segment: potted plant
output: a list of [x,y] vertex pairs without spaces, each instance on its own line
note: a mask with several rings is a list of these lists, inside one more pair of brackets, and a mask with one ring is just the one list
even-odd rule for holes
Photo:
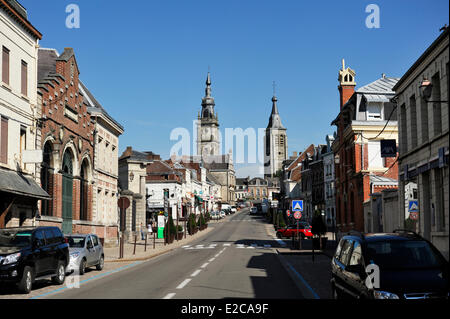
[[164,231],[166,239],[166,242],[170,244],[171,243],[174,241],[175,237],[177,234],[177,230],[175,224],[174,224],[172,216],[169,216],[165,226],[165,231]]
[[197,225],[195,220],[195,216],[192,212],[189,216],[188,222],[187,224],[189,235],[192,235],[196,233],[197,229]]
[[313,216],[311,224],[311,231],[313,234],[313,243],[314,249],[325,249],[328,237],[324,237],[322,236],[326,234],[327,228],[327,227],[323,219],[320,211],[316,210]]
[[183,239],[184,231],[183,232],[183,227],[180,225],[178,225],[177,230],[177,239],[179,240]]
[[211,219],[211,216],[209,211],[207,211],[205,215],[205,218],[207,224]]
[[197,223],[199,227],[200,232],[201,231],[205,229],[206,229],[207,225],[204,217],[203,214],[200,214],[198,219],[198,223]]

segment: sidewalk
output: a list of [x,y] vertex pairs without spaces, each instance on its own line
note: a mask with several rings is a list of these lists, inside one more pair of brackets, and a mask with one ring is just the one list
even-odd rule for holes
[[105,260],[106,263],[111,262],[140,261],[149,259],[173,250],[197,239],[202,237],[214,229],[216,224],[223,222],[223,220],[218,221],[210,221],[208,224],[208,228],[193,235],[186,234],[186,238],[178,241],[176,240],[171,244],[164,245],[164,239],[156,239],[155,244],[155,248],[153,248],[153,236],[147,239],[147,246],[145,252],[145,240],[141,240],[140,235],[138,235],[136,245],[135,254],[133,254],[134,250],[134,242],[126,242],[124,248],[124,257],[119,260],[119,246],[115,247],[104,248]]
[[[302,240],[302,250],[292,248],[292,239],[283,239],[284,244],[282,248],[277,248],[277,257],[296,285],[306,299],[332,299],[330,286],[331,272],[331,259],[334,254],[337,245],[332,233],[328,233],[324,236],[328,237],[326,249],[318,251],[314,250],[314,256],[312,253],[312,240]],[[276,238],[276,233],[272,224],[268,224],[267,229],[269,236]]]

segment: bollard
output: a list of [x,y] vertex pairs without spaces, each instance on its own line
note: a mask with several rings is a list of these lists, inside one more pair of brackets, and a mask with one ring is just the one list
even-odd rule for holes
[[137,234],[135,232],[134,244],[134,248],[133,255],[135,255],[136,247],[137,238]]
[[145,246],[144,251],[146,252],[147,241],[148,233],[146,233],[145,236],[145,245],[144,248]]
[[156,234],[157,233],[153,232],[153,238],[154,236],[153,241],[153,249],[155,249],[155,246]]

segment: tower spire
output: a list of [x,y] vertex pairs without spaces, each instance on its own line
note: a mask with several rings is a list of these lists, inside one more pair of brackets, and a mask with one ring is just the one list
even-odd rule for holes
[[207,77],[206,83],[205,96],[207,97],[211,97],[211,83],[210,72],[208,72]]

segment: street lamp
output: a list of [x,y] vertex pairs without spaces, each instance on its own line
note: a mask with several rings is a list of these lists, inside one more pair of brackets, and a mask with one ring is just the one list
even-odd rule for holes
[[423,79],[420,86],[419,87],[420,94],[423,99],[427,102],[438,103],[448,103],[448,101],[430,101],[429,99],[431,98],[433,86],[432,82],[427,79],[428,78],[423,78]]

